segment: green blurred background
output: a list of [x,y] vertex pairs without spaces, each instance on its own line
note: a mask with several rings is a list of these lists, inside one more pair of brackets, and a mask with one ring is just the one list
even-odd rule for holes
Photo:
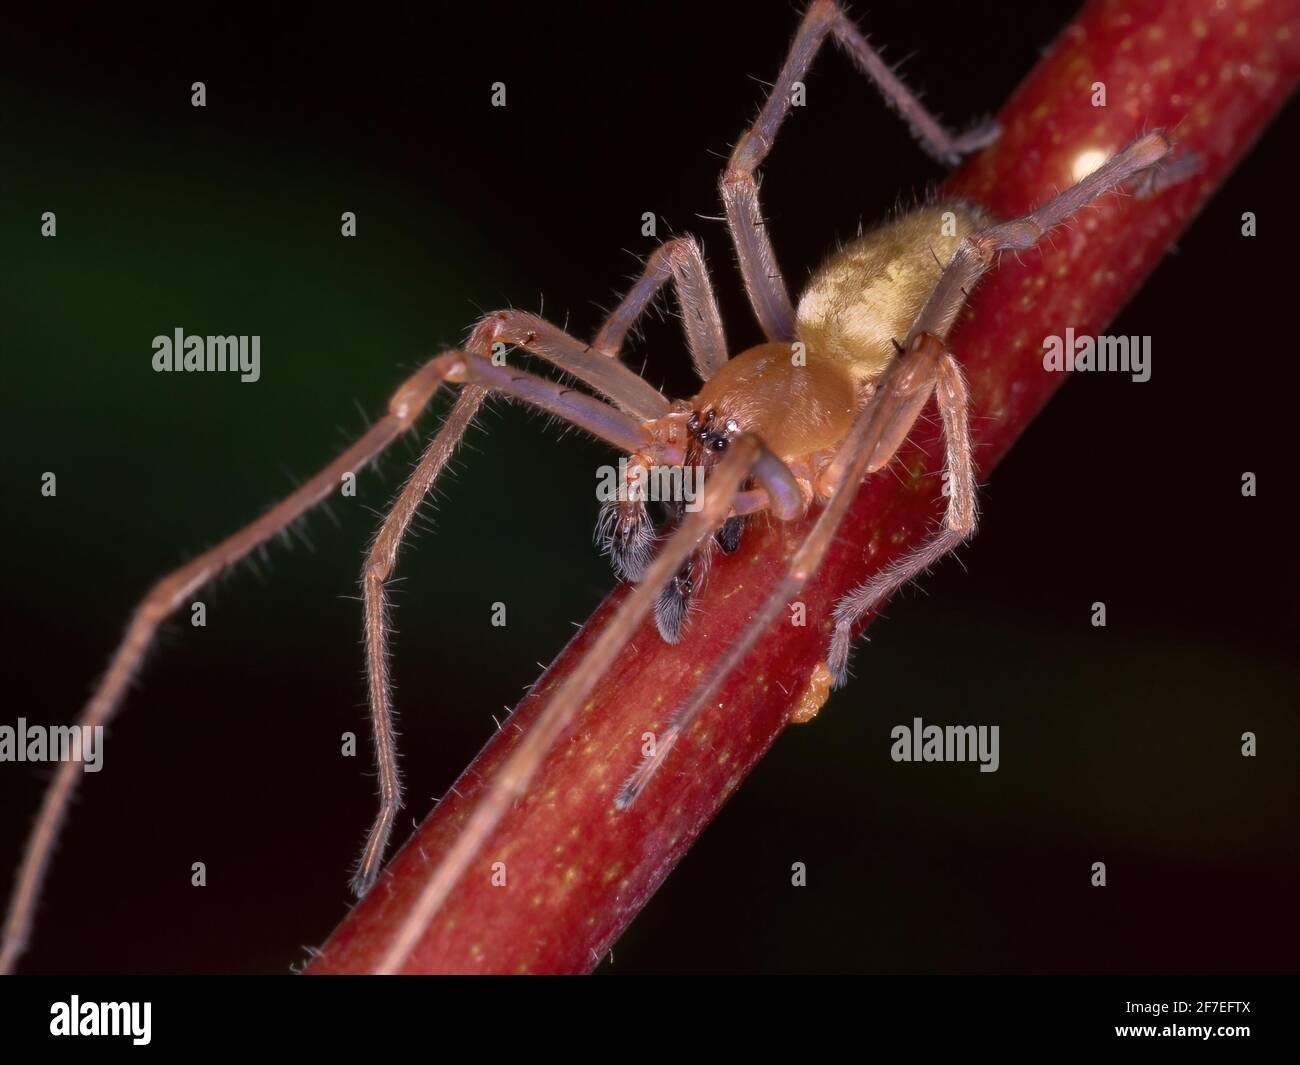
[[[402,376],[497,305],[537,310],[587,336],[653,242],[639,235],[642,211],[703,238],[736,350],[759,339],[733,272],[713,189],[722,154],[756,107],[797,20],[790,6],[728,3],[368,8],[344,21],[296,13],[17,16],[0,67],[0,351],[4,363],[6,722],[71,720],[150,582],[259,513],[377,418]],[[855,657],[857,678],[812,725],[786,735],[633,926],[601,971],[1265,971],[1296,968],[1296,571],[1292,535],[1294,358],[1276,345],[1292,301],[1296,114],[1289,111],[1112,331],[1154,335],[1154,378],[1144,386],[1102,377],[1072,381],[987,485],[979,539],[891,608]],[[110,735],[104,773],[86,778],[54,865],[26,966],[32,971],[286,971],[346,911],[346,876],[373,811],[356,582],[368,537],[419,450],[414,434],[282,545],[207,589],[208,627],[170,622]],[[592,544],[592,471],[609,453],[523,411],[497,407],[483,422],[399,565],[394,656],[409,818],[420,818],[614,581]],[[799,279],[832,244],[942,177],[839,56],[820,63],[809,83],[817,105],[782,137],[763,193],[783,263]],[[959,125],[998,105],[1067,17],[1070,5],[965,5],[936,19],[905,3],[875,3],[860,16],[940,111]],[[1002,725],[1002,770],[892,764],[888,729],[912,718]],[[262,336],[262,378],[152,373],[150,338],[174,329]],[[39,766],[0,764],[0,868],[13,869],[47,775]],[[674,321],[657,314],[630,358],[655,384],[684,395],[694,388]],[[360,758],[339,757],[339,735],[352,728],[363,738]],[[1259,213],[1260,237],[1239,237],[1240,211]],[[1240,471],[1259,474],[1259,498],[1240,498]],[[1108,862],[1110,887],[1087,887],[1094,860]],[[1257,732],[1261,756],[1241,759],[1238,736]],[[789,887],[791,862],[808,863],[809,887]],[[209,887],[189,887],[190,862],[207,863]],[[1107,601],[1109,627],[1090,627],[1089,605]],[[508,83],[508,107],[487,106],[494,80]],[[338,235],[343,210],[357,212],[358,238]],[[44,210],[57,212],[58,238],[39,237]],[[42,472],[58,473],[58,497],[40,497]],[[505,630],[487,623],[496,600],[509,604]],[[189,106],[193,80],[207,83],[207,108]],[[969,43],[998,40],[997,63]]]

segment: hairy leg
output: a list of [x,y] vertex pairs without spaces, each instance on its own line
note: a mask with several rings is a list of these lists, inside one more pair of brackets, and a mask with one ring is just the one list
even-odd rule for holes
[[789,112],[796,82],[802,82],[826,37],[831,34],[863,74],[873,81],[889,105],[906,121],[927,153],[952,166],[965,154],[983,148],[998,137],[997,127],[989,123],[964,135],[954,135],[936,120],[880,57],[834,0],[814,0],[796,34],[780,73],[754,125],[737,142],[721,180],[722,197],[745,286],[759,322],[771,341],[788,341],[794,338],[794,311],[766,229],[759,204],[757,170],[769,153],[781,124]]
[[363,572],[364,631],[367,663],[366,671],[380,802],[379,809],[354,872],[350,888],[359,896],[370,887],[381,863],[397,811],[403,805],[391,706],[391,688],[389,671],[387,603],[383,586],[395,564],[398,547],[418,507],[458,447],[489,391],[479,386],[466,386],[403,488],[370,547]]
[[645,380],[620,362],[583,343],[536,315],[507,309],[495,311],[485,316],[474,329],[466,345],[467,350],[495,357],[506,347],[518,347],[533,355],[546,359],[568,374],[582,381],[609,399],[622,410],[643,420],[661,418],[670,408],[669,400]]
[[[431,361],[405,381],[393,395],[386,414],[354,444],[264,515],[160,580],[137,605],[125,635],[114,654],[107,669],[77,722],[83,728],[107,725],[112,720],[131,681],[152,644],[159,625],[199,589],[274,536],[281,533],[308,510],[338,488],[343,475],[360,470],[412,426],[440,385],[444,369]],[[80,772],[76,762],[62,762],[46,791],[38,816],[27,842],[0,942],[0,972],[9,972],[24,948],[46,870]]]
[[393,719],[388,649],[389,624],[386,584],[394,569],[398,550],[416,512],[457,448],[489,390],[519,399],[589,432],[624,451],[639,451],[651,444],[637,420],[588,395],[516,369],[494,365],[488,357],[470,352],[449,352],[435,359],[447,380],[467,382],[459,400],[401,490],[371,545],[362,576],[368,688],[379,784],[379,810],[370,829],[350,885],[358,896],[367,892],[380,869],[397,811],[402,801]]
[[[1001,251],[1030,249],[1053,228],[1067,220],[1099,197],[1137,179],[1144,185],[1161,185],[1159,174],[1151,169],[1169,158],[1172,146],[1162,132],[1154,131],[1137,139],[1095,171],[1024,217],[992,225],[967,236],[949,262],[913,326],[911,336],[926,332],[945,338],[974,286],[993,265]],[[1186,176],[1179,165],[1167,177]]]
[[690,237],[681,237],[662,243],[648,259],[642,275],[604,323],[592,346],[608,357],[617,357],[627,333],[663,285],[671,278],[674,284],[693,364],[701,380],[708,381],[729,359],[722,322],[703,255],[696,241]]
[[[974,467],[969,433],[968,392],[959,366],[950,354],[945,354],[938,364],[934,393],[942,421],[946,448],[945,471],[947,475],[948,505],[942,526],[918,547],[888,565],[866,582],[840,599],[834,612],[835,626],[827,663],[837,687],[846,682],[848,656],[854,630],[862,619],[874,610],[900,586],[922,573],[974,533],[977,516]],[[876,461],[888,461],[888,455],[878,454]]]

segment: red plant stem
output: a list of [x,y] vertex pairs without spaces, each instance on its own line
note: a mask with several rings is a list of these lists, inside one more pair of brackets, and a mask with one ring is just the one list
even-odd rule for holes
[[[684,643],[666,646],[648,622],[596,692],[579,721],[551,753],[526,795],[505,818],[406,961],[409,972],[582,972],[593,968],[783,729],[827,649],[830,611],[837,597],[918,543],[942,515],[938,425],[922,423],[894,462],[900,476],[876,476],[863,485],[832,551],[803,594],[809,625],[779,624],[764,637],[629,813],[615,813],[612,797],[640,760],[643,733],[657,732],[759,607],[811,522],[754,528],[738,555],[718,559]],[[1104,329],[1287,99],[1300,75],[1300,4],[1295,0],[1093,0],[1065,30],[1001,112],[1001,141],[966,164],[946,185],[945,193],[979,201],[1004,218],[1019,216],[1075,180],[1075,160],[1090,149],[1109,155],[1149,128],[1171,130],[1181,152],[1196,152],[1201,167],[1193,177],[1148,199],[1113,195],[1049,237],[1039,250],[1005,259],[977,291],[951,342],[969,377],[978,472],[985,477],[1065,378],[1042,366],[1044,336],[1095,335]],[[375,888],[334,931],[308,972],[370,972],[491,776],[598,633],[627,589],[619,589],[598,609],[394,860]],[[1092,106],[1096,82],[1105,84],[1106,107]],[[506,884],[494,887],[491,867],[504,862]]]

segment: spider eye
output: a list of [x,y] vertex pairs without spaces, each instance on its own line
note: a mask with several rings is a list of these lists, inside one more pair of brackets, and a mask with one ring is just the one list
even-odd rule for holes
[[712,450],[720,453],[725,451],[729,445],[729,440],[724,436],[715,436],[709,441],[709,445]]

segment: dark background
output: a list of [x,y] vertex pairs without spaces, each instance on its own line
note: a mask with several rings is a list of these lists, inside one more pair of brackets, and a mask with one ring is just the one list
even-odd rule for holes
[[[538,310],[588,337],[653,242],[639,235],[642,211],[704,241],[734,351],[760,340],[732,265],[714,188],[723,157],[774,76],[798,17],[795,4],[726,3],[368,6],[339,13],[186,9],[182,14],[63,11],[11,16],[0,71],[0,334],[4,371],[5,721],[71,721],[120,636],[134,602],[159,575],[243,524],[356,436],[407,371],[496,305]],[[857,678],[811,726],[788,732],[627,933],[601,971],[1271,971],[1296,969],[1297,711],[1293,316],[1297,110],[1290,107],[1110,331],[1154,336],[1152,381],[1096,374],[1071,381],[984,488],[981,535],[890,608],[856,656]],[[366,541],[419,449],[414,435],[294,539],[207,590],[208,627],[172,620],[110,733],[103,773],[85,777],[50,875],[26,967],[30,971],[288,971],[347,909],[346,877],[373,811],[356,582]],[[497,408],[483,423],[423,533],[400,559],[394,656],[409,818],[421,818],[614,580],[589,540],[596,513],[590,473],[609,453],[520,410]],[[784,130],[766,173],[765,204],[783,266],[797,283],[833,244],[943,177],[842,56],[827,53],[809,78],[810,106]],[[878,2],[856,15],[941,114],[958,126],[997,108],[1069,15],[1073,4]],[[1002,725],[1001,771],[891,763],[888,729],[912,718]],[[263,379],[152,373],[150,338],[180,325],[190,332],[261,334]],[[13,869],[48,774],[40,766],[0,764],[0,868]],[[675,321],[659,315],[629,359],[675,395],[695,389]],[[339,757],[341,732],[362,736],[361,758]],[[358,239],[339,237],[341,211],[358,212]],[[43,210],[58,212],[58,239],[39,238]],[[506,630],[487,624],[495,600],[510,604]],[[1241,758],[1239,735],[1258,733],[1260,757]],[[1258,213],[1259,237],[1240,238],[1242,211]],[[1109,887],[1087,886],[1095,860],[1108,863]],[[495,80],[508,83],[508,108],[487,106]],[[1240,497],[1243,470],[1259,475],[1259,498]],[[189,887],[191,862],[207,863],[209,887]],[[809,887],[790,887],[791,862],[808,863]],[[57,499],[39,496],[44,470],[59,474]],[[1108,628],[1089,625],[1092,601],[1108,603]],[[192,81],[207,82],[207,109],[189,106]]]

